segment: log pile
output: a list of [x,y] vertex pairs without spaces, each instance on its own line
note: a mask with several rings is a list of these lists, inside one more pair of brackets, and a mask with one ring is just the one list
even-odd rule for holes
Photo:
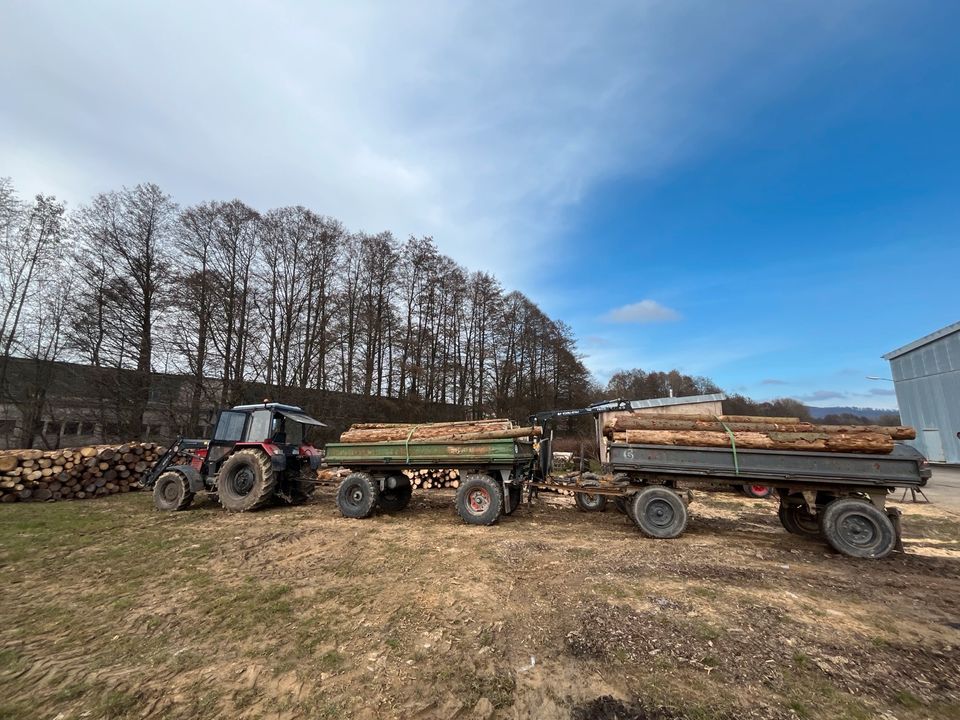
[[803,422],[796,418],[745,416],[684,415],[656,413],[619,416],[604,427],[604,433],[610,441],[641,444],[716,447],[731,447],[731,437],[737,448],[831,452],[849,452],[873,454],[887,454],[893,451],[894,440],[914,439],[917,433],[913,428],[902,426],[889,427],[883,426],[823,425]]
[[542,435],[542,428],[537,426],[523,427],[514,427],[509,419],[490,419],[486,420],[418,424],[376,423],[367,423],[355,424],[342,434],[340,439],[341,443],[371,443],[403,441],[413,443],[436,442],[451,442],[533,437]]
[[459,488],[460,484],[459,472],[453,469],[423,468],[412,470],[409,469],[402,472],[410,479],[413,489]]
[[126,443],[128,444],[75,447],[48,451],[34,450],[12,450],[0,451],[0,501],[7,503],[22,501],[51,501],[65,499],[85,499],[135,490],[164,449],[153,443]]

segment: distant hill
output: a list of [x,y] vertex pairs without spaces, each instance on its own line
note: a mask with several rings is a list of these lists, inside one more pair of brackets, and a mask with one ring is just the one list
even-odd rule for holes
[[820,407],[807,406],[807,408],[814,419],[821,419],[828,415],[839,415],[846,414],[860,416],[868,418],[872,420],[877,420],[884,415],[897,414],[897,409],[884,409],[849,406],[842,406]]

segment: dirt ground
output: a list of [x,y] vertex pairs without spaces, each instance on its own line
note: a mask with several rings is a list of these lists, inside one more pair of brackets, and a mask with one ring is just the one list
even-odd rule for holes
[[906,553],[880,561],[857,561],[834,554],[819,542],[790,536],[777,524],[775,503],[726,493],[697,493],[686,535],[671,541],[644,540],[621,513],[579,513],[569,497],[543,498],[492,527],[466,526],[454,514],[451,491],[421,492],[405,512],[358,521],[340,518],[328,488],[311,505],[231,516],[205,500],[183,514],[157,514],[147,494],[122,495],[89,502],[11,505],[0,508],[0,718],[191,718],[529,718],[582,720],[708,718],[959,718],[960,714],[960,513],[930,505],[903,504]]

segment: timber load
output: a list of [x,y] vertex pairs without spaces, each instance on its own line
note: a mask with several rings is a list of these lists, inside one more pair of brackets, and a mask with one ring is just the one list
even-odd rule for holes
[[65,448],[47,451],[32,449],[0,451],[0,501],[7,503],[22,501],[50,501],[68,499],[84,499],[131,491],[139,489],[140,483],[165,448],[153,443],[127,443],[118,445],[105,445]]
[[478,441],[500,439],[538,437],[542,435],[542,428],[538,426],[514,427],[509,419],[491,419],[485,420],[417,424],[379,423],[368,423],[354,424],[340,436],[340,443],[356,444],[390,442],[422,443]]
[[885,454],[892,452],[895,440],[907,440],[916,438],[916,430],[906,426],[844,425],[826,425],[803,422],[796,418],[767,418],[759,416],[722,416],[661,414],[639,414],[619,417],[604,427],[604,433],[609,440],[620,443],[712,447],[732,447],[754,449]]

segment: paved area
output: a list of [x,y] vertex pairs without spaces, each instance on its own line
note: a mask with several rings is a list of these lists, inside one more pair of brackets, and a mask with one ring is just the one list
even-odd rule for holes
[[951,511],[960,512],[960,466],[933,465],[933,474],[924,492],[931,502]]

